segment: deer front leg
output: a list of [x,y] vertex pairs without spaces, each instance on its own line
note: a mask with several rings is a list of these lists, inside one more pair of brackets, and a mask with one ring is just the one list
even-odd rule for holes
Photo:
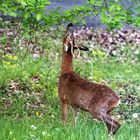
[[72,107],[72,126],[75,127],[76,125],[76,121],[77,111],[77,107]]
[[62,103],[62,118],[65,124],[66,123],[68,122],[68,114],[67,105],[68,107],[67,103]]

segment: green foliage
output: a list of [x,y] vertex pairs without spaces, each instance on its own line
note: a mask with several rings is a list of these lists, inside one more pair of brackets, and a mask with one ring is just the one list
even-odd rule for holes
[[[50,24],[49,22],[47,23],[46,21],[50,21],[52,26],[54,20],[52,20],[47,16],[46,15],[46,6],[50,4],[51,3],[47,0],[15,0],[17,1],[5,0],[7,1],[2,1],[0,4],[0,11],[3,15],[7,15],[13,17],[17,18],[15,19],[16,25],[14,30],[16,31],[15,39],[17,37],[19,33],[23,35],[25,39],[29,40],[33,39],[36,35],[37,32],[36,31],[40,30],[42,28],[41,32],[42,31],[44,27],[45,30],[46,25],[49,26]],[[1,20],[1,27],[3,23]],[[13,28],[13,25],[12,26]]]
[[84,5],[80,7],[78,6],[74,6],[74,9],[69,9],[63,13],[63,19],[67,21],[69,21],[75,23],[80,23],[82,21],[83,24],[86,24],[86,21],[83,17],[87,16],[86,17],[93,15],[93,13],[91,13],[92,9],[92,8],[86,5]]
[[115,5],[111,5],[109,9],[109,13],[107,14],[104,10],[101,14],[101,19],[104,24],[108,26],[106,27],[110,28],[108,29],[111,30],[115,28],[120,28],[122,26],[122,22],[125,21],[125,11],[123,10],[121,10],[121,6],[118,4],[113,4]]
[[101,18],[101,22],[105,24],[107,28],[111,30],[115,28],[119,28],[121,27],[123,22],[132,25],[140,27],[139,22],[140,5],[136,2],[138,1],[133,1],[133,6],[127,8],[123,5],[122,5],[120,1],[117,0],[113,1],[101,0],[97,1],[93,0],[87,1],[87,4],[80,6],[76,6],[72,9],[69,9],[63,12],[60,12],[61,7],[59,7],[55,10],[52,10],[48,11],[46,6],[50,4],[52,4],[47,0],[18,0],[14,1],[8,0],[4,1],[2,0],[0,4],[0,12],[6,15],[10,15],[11,16],[20,18],[20,22],[21,22],[25,31],[29,30],[28,33],[36,30],[41,27],[45,29],[47,25],[48,26],[55,25],[60,23],[64,21],[68,21],[76,23],[83,22],[81,23],[86,24],[85,16],[86,17],[87,17],[100,14]]
[[35,22],[37,24],[38,22],[37,21],[41,20],[41,19],[46,17],[45,15],[46,9],[45,5],[46,6],[50,4],[50,2],[46,0],[17,0],[15,1],[8,0],[4,1],[1,1],[1,6],[0,4],[1,12],[6,15],[15,16],[13,17],[17,16],[17,17],[22,19],[22,21],[25,25],[29,23]]

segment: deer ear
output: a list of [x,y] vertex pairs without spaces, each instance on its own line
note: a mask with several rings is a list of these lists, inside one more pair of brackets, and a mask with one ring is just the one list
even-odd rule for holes
[[65,43],[64,45],[64,51],[67,52],[68,51],[68,47]]

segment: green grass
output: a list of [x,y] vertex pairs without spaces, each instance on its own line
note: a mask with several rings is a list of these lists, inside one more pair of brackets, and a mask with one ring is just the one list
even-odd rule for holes
[[[89,62],[84,62],[83,57],[74,60],[74,65],[75,71],[83,77],[91,81],[107,84],[121,96],[122,104],[113,112],[117,115],[118,112],[124,112],[127,118],[123,117],[121,120],[122,125],[118,132],[115,136],[108,136],[106,126],[100,122],[94,121],[88,113],[84,113],[80,112],[77,119],[77,124],[75,128],[72,127],[70,122],[71,118],[71,114],[70,113],[69,123],[66,125],[62,124],[61,117],[60,105],[58,97],[57,88],[57,83],[59,75],[61,54],[59,54],[56,58],[55,53],[52,57],[47,56],[36,59],[34,59],[29,55],[23,60],[18,56],[16,60],[10,56],[6,56],[0,63],[0,127],[1,125],[0,134],[0,140],[140,140],[140,120],[132,117],[132,113],[140,113],[140,102],[136,101],[131,105],[126,105],[124,101],[127,95],[131,94],[140,97],[140,93],[139,89],[140,83],[140,62],[134,64],[129,61],[125,63],[116,62],[116,58],[112,58],[111,60],[103,59],[105,58],[97,59],[92,58]],[[10,89],[11,81],[13,81],[18,84],[16,88]],[[31,81],[34,76],[40,77],[38,82]],[[24,106],[28,103],[32,106],[38,106],[34,108],[30,107],[28,109]],[[13,103],[9,106],[9,101]]]
[[72,127],[70,122],[67,124],[65,126],[59,118],[61,116],[53,116],[49,118],[47,116],[45,117],[34,117],[26,118],[19,120],[17,120],[9,118],[5,118],[1,117],[0,122],[1,129],[0,130],[0,140],[139,140],[140,138],[140,122],[134,121],[130,123],[122,123],[121,127],[115,136],[108,136],[106,128],[104,124],[99,122],[94,121],[87,115],[80,115],[79,113],[79,117],[77,119],[77,123],[76,127]]

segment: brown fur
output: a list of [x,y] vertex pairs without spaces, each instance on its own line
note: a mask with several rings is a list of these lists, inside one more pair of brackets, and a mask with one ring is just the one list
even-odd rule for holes
[[70,48],[75,44],[68,44],[72,41],[68,39],[67,40],[67,35],[64,39],[64,40],[63,44],[69,46],[69,48],[67,52],[64,51],[64,47],[63,46],[62,57],[61,73],[59,79],[59,95],[62,106],[62,114],[64,122],[67,122],[68,116],[67,108],[68,104],[71,105],[73,114],[73,125],[75,125],[75,119],[77,111],[77,107],[88,112],[90,112],[93,117],[102,121],[106,123],[108,130],[109,133],[111,133],[115,134],[118,129],[119,129],[120,125],[117,121],[111,118],[110,112],[117,106],[119,99],[118,95],[114,92],[108,87],[107,86],[91,82],[88,81],[82,78],[73,71],[72,62],[73,56]]

